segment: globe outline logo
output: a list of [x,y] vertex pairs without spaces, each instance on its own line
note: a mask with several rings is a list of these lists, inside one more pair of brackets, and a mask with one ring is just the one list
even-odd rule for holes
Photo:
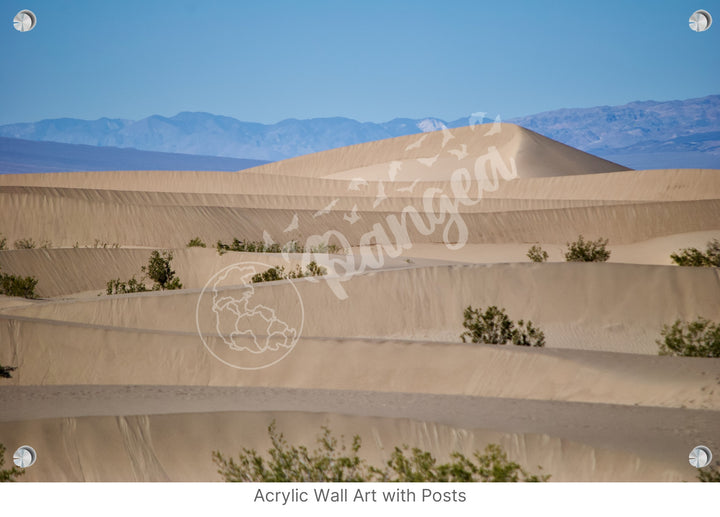
[[[235,269],[242,271],[251,268],[255,274],[265,271],[276,266],[261,262],[253,261],[244,261],[231,264],[212,274],[198,295],[196,306],[196,329],[203,345],[210,354],[216,359],[227,366],[242,370],[260,370],[274,365],[287,357],[294,349],[302,334],[305,315],[303,300],[297,287],[290,279],[278,280],[275,284],[289,284],[297,297],[299,312],[299,324],[293,327],[276,317],[276,309],[259,304],[254,307],[249,307],[249,303],[255,293],[256,284],[249,282],[219,286],[217,284],[225,278]],[[281,347],[286,349],[282,355],[266,363],[254,366],[243,365],[234,363],[219,356],[208,343],[200,321],[201,305],[206,296],[213,297],[211,308],[217,318],[217,297],[220,291],[232,290],[243,289],[243,294],[240,300],[229,297],[220,298],[225,303],[241,304],[253,311],[249,315],[254,315],[258,310],[272,313],[272,319],[268,323],[268,329],[274,323],[285,325],[288,331],[292,331],[293,335],[289,345],[280,344],[274,348],[267,342],[274,334],[266,335],[265,346],[257,346],[257,350],[244,346],[233,347],[234,335],[243,335],[245,331],[231,332],[229,336],[219,330],[220,322],[216,318],[216,327],[219,336],[227,347],[236,352],[242,352],[257,356],[270,352],[275,352]],[[257,336],[251,331],[246,331],[253,337],[253,342],[257,345]],[[247,314],[239,314],[233,311],[237,318],[236,323]]]

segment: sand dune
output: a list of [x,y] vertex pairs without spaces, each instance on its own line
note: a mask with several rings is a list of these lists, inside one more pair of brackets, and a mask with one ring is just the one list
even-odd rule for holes
[[[0,379],[0,441],[8,447],[31,442],[43,460],[28,470],[27,480],[218,480],[209,452],[267,446],[265,427],[274,417],[289,438],[310,441],[323,423],[346,435],[362,434],[370,460],[384,460],[392,446],[405,443],[424,447],[443,458],[456,448],[468,452],[493,441],[503,444],[512,458],[528,466],[542,464],[555,480],[694,480],[696,473],[687,463],[687,452],[699,442],[720,449],[715,430],[720,426],[720,366],[715,359],[657,357],[660,329],[677,319],[720,318],[720,272],[715,268],[683,268],[670,265],[670,252],[720,237],[720,170],[631,171],[509,124],[454,129],[341,148],[240,172],[143,171],[0,175],[0,231],[10,244],[23,237],[52,243],[50,249],[0,250],[0,271],[38,277],[40,301],[0,297],[0,363],[19,366],[12,379]],[[220,362],[235,355],[224,338],[235,329],[235,319],[215,319],[211,297],[201,294],[209,279],[225,267],[245,262],[295,266],[313,259],[327,267],[341,263],[358,273],[349,278],[255,284],[252,302],[302,320],[302,333],[292,352],[271,368],[241,371]],[[530,319],[545,331],[546,349],[461,343],[462,311],[467,306],[503,306],[513,319]],[[138,275],[153,249],[170,249],[183,290],[99,297],[109,279]],[[215,252],[214,242],[236,238],[302,242],[331,230],[342,253],[311,256]],[[610,238],[611,260],[607,264],[563,263],[564,244],[580,235]],[[403,216],[408,234],[403,249],[395,253],[375,247],[383,232],[394,242]],[[222,300],[240,299],[250,291],[228,275],[215,291]],[[532,265],[524,254],[532,243],[540,243],[550,254],[550,263]],[[210,248],[184,248],[192,237],[200,237]],[[235,343],[251,349],[251,338],[238,334]],[[465,243],[447,247],[466,228]]]

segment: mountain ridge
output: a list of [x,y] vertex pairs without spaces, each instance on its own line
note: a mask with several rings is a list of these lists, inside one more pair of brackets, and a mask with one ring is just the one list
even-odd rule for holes
[[[153,115],[137,121],[104,117],[91,121],[70,118],[48,119],[32,123],[7,124],[0,127],[0,137],[108,147],[131,148],[139,150],[234,158],[274,161],[350,145],[446,128],[453,128],[492,121],[484,117],[465,117],[450,121],[428,116],[422,119],[396,118],[383,123],[363,122],[344,117],[301,119],[290,118],[271,124],[241,121],[232,117],[204,112],[183,111],[172,117]],[[610,160],[635,168],[662,168],[676,162],[687,168],[698,167],[720,168],[720,139],[715,136],[720,130],[720,94],[693,99],[666,101],[637,101],[619,106],[601,106],[586,108],[565,108],[507,120],[565,144]]]

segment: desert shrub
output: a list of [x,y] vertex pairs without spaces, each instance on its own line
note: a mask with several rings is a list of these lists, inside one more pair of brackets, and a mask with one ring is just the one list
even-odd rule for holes
[[293,270],[286,271],[284,266],[276,266],[253,276],[251,280],[252,283],[266,282],[287,279],[294,279],[308,277],[320,276],[324,275],[328,272],[325,267],[318,265],[315,261],[311,261],[303,271],[298,264]]
[[29,238],[30,239],[19,239],[14,242],[14,248],[17,249],[33,249],[37,246],[33,239]]
[[230,251],[244,252],[265,253],[280,253],[283,251],[281,246],[277,243],[267,244],[262,241],[257,241],[241,240],[234,238],[231,244],[226,244],[219,240],[217,241],[216,248],[220,254]]
[[[90,246],[86,246],[86,248],[96,248],[96,249],[100,248],[104,249],[111,248],[120,248],[120,244],[118,243],[113,243],[111,244],[105,241],[101,241],[100,239],[94,239],[94,243]],[[72,247],[78,247],[77,244],[79,243],[75,242],[77,243]]]
[[0,293],[9,296],[17,296],[32,299],[37,297],[35,291],[38,281],[35,277],[29,276],[24,277],[0,272]]
[[720,324],[715,324],[705,318],[700,318],[691,322],[676,321],[672,326],[664,325],[661,331],[662,340],[656,341],[660,349],[659,354],[664,355],[694,357],[705,357],[716,358],[720,357]]
[[538,245],[533,245],[528,251],[527,256],[533,262],[541,263],[547,261],[548,257],[548,253],[544,250]]
[[148,290],[143,281],[138,281],[134,276],[126,282],[124,282],[119,279],[114,279],[107,282],[106,287],[106,294],[110,295],[119,294],[125,294],[141,292],[145,292]]
[[699,470],[697,477],[699,481],[704,482],[720,482],[720,471],[717,467],[713,466],[709,466]]
[[11,372],[15,371],[18,367],[13,367],[0,365],[0,378],[12,378]]
[[217,450],[211,455],[224,481],[247,482],[354,482],[377,481],[418,482],[447,481],[545,481],[550,477],[530,475],[516,463],[508,461],[507,456],[500,446],[492,444],[487,447],[484,454],[476,452],[471,459],[457,452],[451,455],[451,462],[439,464],[432,454],[417,448],[395,447],[390,459],[381,467],[371,466],[358,455],[362,445],[360,437],[355,435],[349,448],[345,445],[343,437],[335,438],[325,426],[317,439],[318,447],[313,451],[304,446],[289,445],[282,433],[278,433],[274,421],[268,428],[271,443],[271,447],[264,456],[251,449],[242,448],[237,462],[232,458],[227,459]]
[[206,248],[206,244],[198,237],[194,237],[196,238],[192,238],[187,244],[186,247],[197,247]]
[[528,321],[519,320],[517,328],[513,329],[511,338],[514,345],[522,346],[545,347],[545,337],[543,332],[538,328],[533,326],[532,322]]
[[706,252],[704,253],[696,248],[685,248],[676,253],[671,254],[671,260],[676,264],[680,266],[709,267],[720,267],[720,241],[717,239],[713,239],[706,244]]
[[219,254],[223,254],[229,251],[263,253],[304,253],[308,252],[317,254],[338,253],[342,251],[340,247],[334,244],[323,243],[307,248],[303,246],[296,241],[290,241],[284,245],[276,243],[267,244],[261,241],[240,240],[235,237],[229,245],[218,240],[216,244],[216,248]]
[[12,482],[16,480],[16,478],[24,474],[24,470],[14,466],[10,469],[3,469],[5,459],[4,459],[6,451],[4,444],[0,443],[0,482]]
[[460,335],[463,342],[494,344],[504,344],[511,342],[516,345],[524,346],[543,347],[545,343],[544,333],[529,321],[520,320],[517,325],[509,318],[504,309],[500,309],[495,306],[490,306],[483,312],[481,308],[477,309],[468,306],[464,312],[464,321],[463,325],[467,330]]
[[182,285],[179,279],[175,275],[175,271],[172,269],[170,264],[173,258],[172,252],[160,252],[156,250],[152,252],[147,266],[143,266],[141,269],[154,283],[152,290],[169,290],[182,289]]
[[5,238],[1,233],[0,236],[0,250],[6,250],[7,248],[7,238]]
[[142,266],[141,269],[143,276],[139,281],[134,277],[124,282],[119,279],[114,279],[107,282],[106,287],[106,294],[110,295],[115,294],[124,294],[149,291],[145,284],[146,278],[154,282],[151,288],[152,291],[182,289],[182,284],[179,279],[175,276],[175,272],[171,267],[171,263],[173,256],[171,252],[160,252],[156,250],[151,253],[147,266]]
[[596,241],[585,241],[581,234],[576,242],[567,243],[568,250],[565,254],[566,261],[571,262],[604,262],[608,260],[611,252],[606,249],[609,240],[600,238]]

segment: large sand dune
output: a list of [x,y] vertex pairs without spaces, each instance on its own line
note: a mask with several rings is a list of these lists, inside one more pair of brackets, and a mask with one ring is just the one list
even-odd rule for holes
[[[40,461],[27,471],[26,480],[218,480],[210,454],[268,445],[265,429],[273,418],[289,438],[311,443],[323,423],[346,435],[361,434],[369,460],[385,460],[395,444],[419,445],[442,457],[457,449],[468,452],[496,441],[529,469],[539,464],[557,480],[695,480],[696,471],[687,464],[687,452],[700,442],[720,451],[720,365],[716,359],[657,357],[661,327],[678,319],[720,319],[720,272],[716,269],[670,266],[669,253],[720,237],[720,170],[631,171],[511,125],[493,124],[367,143],[270,164],[241,172],[138,171],[0,175],[0,231],[10,244],[23,237],[52,243],[49,249],[0,250],[0,271],[38,277],[39,301],[0,297],[0,363],[18,366],[11,379],[0,380],[0,441],[10,449],[27,442],[38,450]],[[257,305],[296,315],[302,299],[302,334],[291,354],[271,367],[253,371],[233,369],[210,355],[198,336],[219,351],[235,320],[215,324],[205,284],[222,269],[242,261],[292,267],[313,259],[328,267],[342,263],[356,273],[346,278],[255,284],[252,296]],[[467,306],[503,306],[513,319],[530,319],[544,330],[548,345],[543,349],[461,343],[462,311]],[[183,290],[111,296],[103,295],[107,280],[138,275],[153,249],[170,249]],[[339,254],[296,254],[216,253],[214,243],[235,238],[305,243],[313,234],[343,248]],[[564,244],[580,235],[610,238],[611,259],[608,264],[564,263]],[[407,237],[398,251],[374,247],[383,232],[394,242],[404,216]],[[550,263],[532,265],[524,254],[532,243],[541,243],[550,253]],[[239,299],[249,291],[229,278],[216,289],[219,297]],[[201,237],[209,248],[184,248],[192,237]],[[464,242],[456,243],[461,226],[467,230]]]

